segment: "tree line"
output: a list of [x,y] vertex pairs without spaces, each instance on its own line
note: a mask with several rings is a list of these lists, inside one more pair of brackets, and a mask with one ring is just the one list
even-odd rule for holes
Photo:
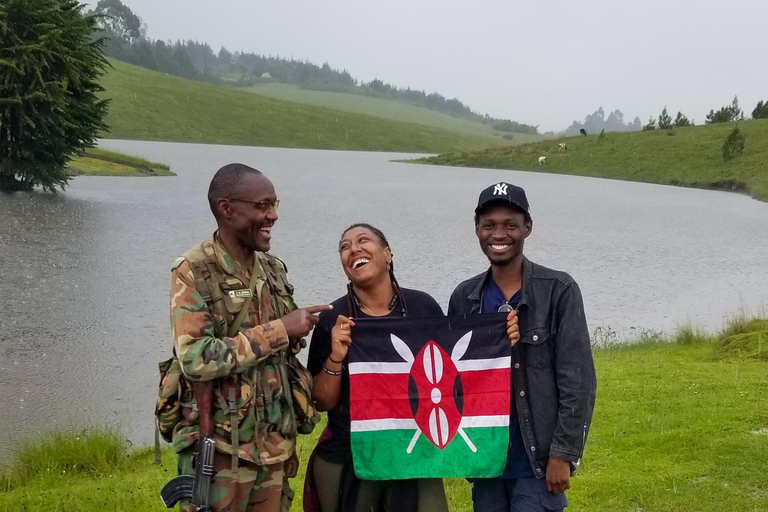
[[589,133],[595,133],[603,131],[609,132],[632,131],[636,131],[640,130],[642,126],[639,118],[636,116],[632,122],[625,122],[623,113],[617,109],[609,113],[607,119],[602,105],[594,112],[586,116],[583,122],[574,121],[569,127],[559,135],[570,136],[578,135],[582,129]]
[[222,46],[217,53],[208,43],[191,40],[171,42],[149,39],[146,35],[146,28],[141,19],[119,0],[100,0],[93,11],[97,18],[105,41],[105,53],[109,56],[136,65],[182,77],[216,84],[246,87],[265,82],[274,82],[297,85],[307,89],[349,93],[396,100],[488,125],[500,131],[537,134],[538,127],[477,113],[457,98],[447,98],[439,93],[398,87],[379,79],[363,82],[356,79],[346,70],[332,69],[328,63],[319,66],[310,62],[258,54],[251,52],[231,51]]
[[[652,116],[644,126],[637,116],[632,122],[624,122],[624,114],[618,109],[610,113],[606,119],[604,108],[600,107],[594,112],[586,116],[584,122],[573,121],[572,125],[561,133],[549,132],[545,134],[555,136],[571,136],[578,135],[583,128],[587,133],[627,131],[645,131],[657,129],[664,129],[668,130],[681,127],[695,126],[695,121],[679,111],[673,119],[665,106],[657,119]],[[746,119],[743,111],[739,105],[737,95],[730,104],[716,110],[711,109],[706,116],[705,124],[741,121]],[[752,119],[768,119],[768,101],[760,100],[752,112]]]
[[[730,104],[721,107],[717,110],[711,109],[705,119],[705,124],[712,124],[747,120],[742,109],[739,105],[738,96],[734,96],[734,98]],[[643,128],[643,130],[665,129],[671,129],[675,127],[695,126],[695,122],[679,112],[673,121],[665,106],[658,118],[651,117],[648,122]],[[752,112],[752,119],[768,119],[768,101],[760,100]]]

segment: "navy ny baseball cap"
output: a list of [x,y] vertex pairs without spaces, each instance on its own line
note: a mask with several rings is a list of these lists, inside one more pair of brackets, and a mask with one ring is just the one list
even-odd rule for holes
[[489,205],[493,203],[507,203],[521,210],[530,218],[529,205],[524,189],[520,187],[504,182],[500,182],[486,188],[481,192],[478,200],[478,204],[475,210],[475,214],[479,214]]

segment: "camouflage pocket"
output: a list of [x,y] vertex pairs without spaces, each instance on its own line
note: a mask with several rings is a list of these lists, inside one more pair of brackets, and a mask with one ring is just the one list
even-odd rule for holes
[[295,357],[291,357],[287,363],[288,373],[288,378],[290,385],[297,431],[299,434],[308,434],[312,432],[315,426],[320,420],[320,415],[312,399],[312,391],[313,381],[310,373]]
[[182,417],[181,400],[183,380],[181,376],[181,368],[178,360],[175,356],[170,359],[159,363],[160,379],[158,394],[155,410],[156,421],[160,435],[167,442],[171,442],[175,426],[181,421]]

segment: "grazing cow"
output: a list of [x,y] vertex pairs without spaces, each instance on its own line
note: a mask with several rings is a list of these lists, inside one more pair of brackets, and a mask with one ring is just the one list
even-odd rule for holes
[[567,146],[566,143],[559,143],[559,151],[562,152],[567,150]]
[[538,158],[538,165],[541,166],[545,165],[546,163],[547,158],[546,156],[542,156]]
[[579,132],[581,134],[579,135],[585,136],[587,135],[587,131],[583,128],[581,128]]

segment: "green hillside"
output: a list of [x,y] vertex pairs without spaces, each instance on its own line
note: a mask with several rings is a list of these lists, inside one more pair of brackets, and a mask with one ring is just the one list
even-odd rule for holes
[[[506,134],[494,129],[490,126],[400,101],[354,94],[306,89],[296,85],[276,83],[263,83],[246,88],[242,90],[274,98],[300,103],[315,105],[349,112],[369,115],[382,118],[419,124],[447,130],[467,135],[487,137],[490,145],[501,145],[518,144],[543,139],[542,135],[515,133]],[[508,134],[507,139],[502,138]]]
[[106,121],[111,128],[106,136],[111,138],[286,147],[435,153],[450,151],[468,151],[486,148],[495,143],[495,139],[486,135],[464,134],[428,126],[284,101],[229,88],[184,79],[152,71],[111,59],[112,68],[103,79],[105,96],[112,99]]
[[[664,130],[624,133],[607,133],[602,140],[598,135],[581,136],[549,140],[512,147],[489,149],[484,151],[447,154],[420,160],[421,163],[474,167],[525,170],[580,175],[664,184],[739,191],[747,193],[760,200],[768,201],[768,120],[751,120],[738,123],[725,123],[675,129],[673,136]],[[736,124],[746,138],[743,154],[725,163],[722,156],[723,142]],[[546,166],[538,166],[539,156],[547,156]],[[567,151],[558,151],[559,142],[567,143]]]

